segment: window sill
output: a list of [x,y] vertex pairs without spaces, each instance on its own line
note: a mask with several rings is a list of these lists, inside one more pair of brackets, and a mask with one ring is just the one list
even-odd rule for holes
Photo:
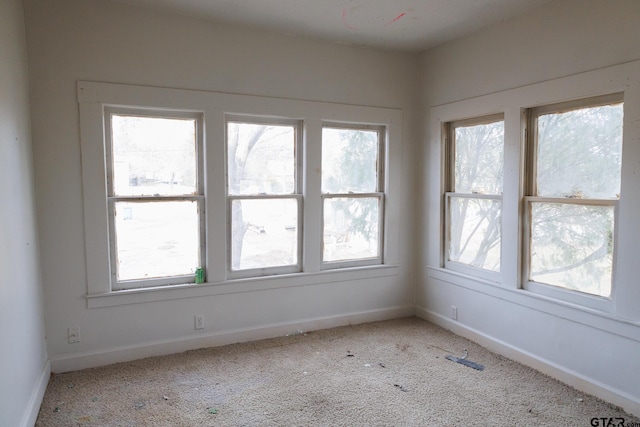
[[428,277],[442,282],[461,287],[547,314],[596,328],[606,332],[613,333],[640,342],[640,322],[634,320],[623,318],[613,313],[600,310],[533,292],[532,290],[508,287],[503,284],[489,281],[456,272],[439,267],[428,267]]
[[311,273],[301,273],[227,280],[222,282],[198,284],[187,284],[148,288],[141,288],[86,295],[88,308],[98,308],[188,298],[202,297],[294,287],[308,286],[341,282],[353,280],[362,280],[394,276],[398,274],[399,265],[378,265],[377,266],[357,267],[338,270],[329,270]]

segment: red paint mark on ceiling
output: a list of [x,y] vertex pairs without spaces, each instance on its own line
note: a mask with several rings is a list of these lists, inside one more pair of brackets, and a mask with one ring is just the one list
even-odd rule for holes
[[343,7],[342,12],[342,21],[344,25],[347,29],[353,30],[357,30],[359,29],[351,25],[347,22],[347,8],[345,7]]
[[388,24],[386,25],[391,24],[399,20],[406,15],[406,12],[403,12],[387,23]]

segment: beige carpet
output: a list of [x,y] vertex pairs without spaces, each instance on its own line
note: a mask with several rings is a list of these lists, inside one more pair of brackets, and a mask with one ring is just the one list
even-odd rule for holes
[[[592,418],[625,418],[625,423],[640,422],[612,405],[577,391],[538,372],[490,352],[467,340],[417,318],[408,318],[318,331],[261,341],[200,350],[51,376],[36,426],[311,426],[589,426]],[[484,365],[485,370],[479,371],[445,359],[446,354],[461,355],[468,349],[468,360]]]

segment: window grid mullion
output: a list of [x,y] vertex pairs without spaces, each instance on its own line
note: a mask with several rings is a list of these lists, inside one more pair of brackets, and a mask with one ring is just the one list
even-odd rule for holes
[[472,193],[466,193],[446,192],[445,195],[448,198],[455,197],[459,198],[478,199],[482,199],[501,200],[503,195],[499,194],[494,194]]
[[[544,196],[539,194],[538,183],[539,142],[538,123],[541,117],[547,115],[561,115],[566,113],[623,103],[622,94],[612,94],[593,98],[577,100],[535,107],[528,110],[527,127],[525,134],[525,186],[522,249],[522,287],[534,289],[544,294],[558,296],[569,300],[582,302],[585,297],[603,298],[600,294],[602,288],[588,292],[589,287],[574,288],[565,284],[566,278],[547,278],[548,282],[542,281],[537,281],[532,278],[533,262],[534,227],[533,218],[533,205],[552,205],[613,208],[613,235],[615,236],[619,199],[615,198],[605,199],[593,198],[573,197]],[[612,272],[615,266],[615,243],[612,250]],[[610,286],[613,290],[613,274],[610,279]],[[580,122],[575,125],[579,126]]]
[[546,197],[530,196],[526,196],[525,201],[529,203],[537,203],[560,204],[587,205],[585,206],[614,206],[614,207],[618,205],[618,200],[614,199],[600,199],[578,198],[560,198]]
[[[443,267],[460,271],[466,274],[470,274],[494,281],[499,281],[498,273],[482,266],[476,266],[466,263],[461,260],[457,261],[451,258],[453,220],[452,199],[481,200],[498,202],[500,206],[500,213],[498,213],[498,227],[501,228],[502,193],[498,194],[479,192],[458,192],[458,184],[455,179],[458,173],[456,159],[458,149],[457,130],[461,128],[469,128],[495,124],[502,122],[502,154],[504,158],[504,114],[500,113],[485,116],[442,123],[443,147],[443,199],[442,250],[441,262]],[[463,228],[464,222],[457,225]],[[499,237],[502,230],[498,229]]]
[[[144,277],[119,280],[118,239],[116,227],[116,203],[122,203],[143,204],[165,202],[193,202],[197,204],[198,241],[196,266],[204,266],[206,257],[205,232],[205,219],[203,169],[203,114],[199,112],[183,111],[167,111],[145,108],[135,108],[107,106],[103,108],[103,124],[105,156],[106,192],[107,207],[110,278],[110,289],[113,290],[187,283],[195,278],[194,273],[189,273],[148,278]],[[195,192],[190,194],[136,195],[115,195],[116,187],[114,178],[115,166],[113,120],[113,116],[134,117],[145,119],[179,119],[192,120],[194,125],[193,139],[195,154]]]
[[[302,192],[303,172],[303,122],[298,119],[250,116],[231,114],[225,114],[225,162],[227,167],[225,187],[226,191],[227,224],[226,236],[227,245],[226,250],[227,257],[226,266],[226,274],[228,278],[242,278],[300,272],[302,268],[303,250],[302,234],[303,222],[303,196]],[[241,175],[233,175],[229,168],[230,144],[229,127],[231,123],[237,126],[247,125],[251,126],[255,125],[270,126],[291,127],[293,131],[293,192],[284,194],[274,193],[242,194],[239,188],[232,194],[230,184],[232,178],[240,179]],[[245,249],[244,234],[242,236],[243,242],[238,244],[243,250],[237,254],[234,245],[235,222],[234,215],[234,202],[251,201],[268,201],[295,200],[297,206],[296,213],[296,234],[295,239],[296,245],[295,264],[288,265],[268,265],[252,267],[240,265],[241,256]]]
[[237,200],[266,200],[273,199],[271,200],[284,199],[291,199],[302,200],[302,194],[298,194],[292,193],[294,194],[278,195],[269,194],[261,195],[253,195],[255,194],[247,195],[228,195],[228,200],[232,201]]
[[167,201],[165,202],[176,201],[189,201],[204,200],[204,195],[178,195],[156,196],[112,196],[108,197],[108,201],[121,202],[142,203],[146,202]]
[[385,194],[382,192],[376,192],[366,193],[326,193],[322,194],[322,199],[341,198],[381,198]]
[[[321,200],[322,204],[321,217],[322,238],[321,261],[321,269],[328,269],[379,264],[383,263],[384,253],[384,242],[385,206],[387,137],[388,127],[376,125],[365,125],[350,123],[343,123],[323,122],[323,138],[322,147],[325,147],[325,130],[341,130],[354,133],[360,131],[375,132],[376,143],[375,160],[375,190],[363,192],[341,192],[331,193],[321,190]],[[341,230],[348,236],[350,231],[342,230],[344,223],[333,230],[327,225],[326,211],[330,206],[329,201],[340,199],[377,199],[377,205],[377,225],[377,246],[375,255],[352,252],[347,251],[339,254],[339,240],[336,240],[336,234],[327,234],[327,230],[334,231]],[[371,236],[360,235],[371,245]],[[344,221],[351,221],[351,213],[346,213]],[[348,181],[346,188],[353,187],[359,185]],[[329,240],[333,242],[333,249],[329,249]],[[335,251],[335,259],[330,255],[330,251]],[[329,235],[333,236],[333,239],[326,240]],[[337,220],[331,227],[336,227]],[[362,252],[368,252],[371,248]],[[327,172],[323,171],[323,176]]]

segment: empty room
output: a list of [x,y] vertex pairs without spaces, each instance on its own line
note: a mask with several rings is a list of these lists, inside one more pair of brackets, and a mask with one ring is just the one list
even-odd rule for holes
[[0,273],[0,426],[115,425],[640,425],[640,285],[637,265],[640,249],[640,0],[1,0],[0,5]]

